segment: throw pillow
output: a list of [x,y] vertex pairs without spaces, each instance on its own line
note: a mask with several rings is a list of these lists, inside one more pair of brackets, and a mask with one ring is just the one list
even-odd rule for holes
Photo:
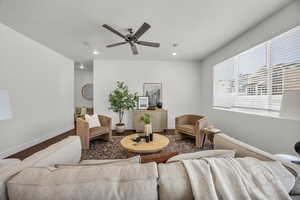
[[89,128],[100,127],[101,125],[97,114],[91,115],[85,114],[85,119],[88,123],[89,124]]
[[126,159],[103,160],[84,160],[82,161],[78,164],[59,164],[55,165],[55,167],[60,168],[79,167],[94,166],[105,165],[116,166],[125,165],[136,164],[140,164],[141,162],[141,158],[140,156],[136,156],[134,157],[133,157]]
[[180,154],[171,158],[168,161],[167,159],[167,163],[180,161],[183,160],[198,159],[210,157],[222,158],[226,158],[231,157],[229,158],[234,158],[236,151],[234,150],[204,150],[206,151],[201,151],[190,153]]

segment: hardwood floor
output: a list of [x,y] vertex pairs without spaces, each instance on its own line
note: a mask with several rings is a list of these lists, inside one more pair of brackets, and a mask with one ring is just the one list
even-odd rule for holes
[[77,134],[75,133],[75,129],[72,129],[72,130],[47,140],[43,142],[29,148],[17,153],[10,156],[7,158],[17,158],[22,160],[37,152],[42,150],[55,143],[64,139],[69,136]]
[[[72,130],[47,140],[43,142],[29,148],[17,153],[12,155],[6,158],[17,158],[22,160],[30,156],[35,153],[44,149],[51,145],[60,141],[64,139],[69,136],[76,135],[76,133],[75,129],[72,129]],[[135,130],[128,130],[121,134],[113,132],[113,136],[128,135],[136,132],[133,131]],[[163,134],[174,134],[174,130],[168,130]]]

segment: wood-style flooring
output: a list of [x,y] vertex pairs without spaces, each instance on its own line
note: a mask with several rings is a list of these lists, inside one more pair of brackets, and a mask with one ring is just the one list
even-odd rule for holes
[[[17,158],[21,160],[22,160],[37,152],[42,150],[53,144],[58,142],[64,139],[69,136],[76,135],[76,133],[75,129],[73,129],[69,131],[65,133],[64,133],[40,143],[22,151],[12,155],[6,158]],[[124,133],[120,134],[123,135],[128,135],[134,133],[134,131],[132,130],[128,130]],[[163,134],[173,134],[174,131],[172,130],[168,130]],[[118,133],[113,132],[113,136],[121,135]]]

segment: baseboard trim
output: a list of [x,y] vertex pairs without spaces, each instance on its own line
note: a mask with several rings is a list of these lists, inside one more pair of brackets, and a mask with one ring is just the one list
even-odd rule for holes
[[74,129],[74,124],[70,124],[70,125],[59,129],[55,131],[50,132],[39,138],[35,139],[32,141],[21,144],[15,147],[10,148],[3,152],[0,152],[0,159],[1,159],[5,158],[22,151],[36,145],[54,137],[60,135],[73,129]]

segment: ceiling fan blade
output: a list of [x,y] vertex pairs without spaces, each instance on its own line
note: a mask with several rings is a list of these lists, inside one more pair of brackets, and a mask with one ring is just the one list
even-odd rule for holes
[[151,42],[141,41],[137,41],[136,43],[140,45],[152,47],[160,47],[160,43]]
[[133,37],[136,39],[138,39],[148,30],[149,30],[151,26],[147,23],[144,23],[136,32]]
[[126,37],[118,31],[113,28],[110,26],[106,24],[103,24],[102,26],[112,32],[125,39],[126,39]]
[[134,43],[130,42],[131,49],[133,54],[136,55],[138,54],[138,51],[136,45]]
[[113,44],[112,44],[105,46],[108,48],[117,46],[122,45],[127,43],[129,42],[121,42]]

